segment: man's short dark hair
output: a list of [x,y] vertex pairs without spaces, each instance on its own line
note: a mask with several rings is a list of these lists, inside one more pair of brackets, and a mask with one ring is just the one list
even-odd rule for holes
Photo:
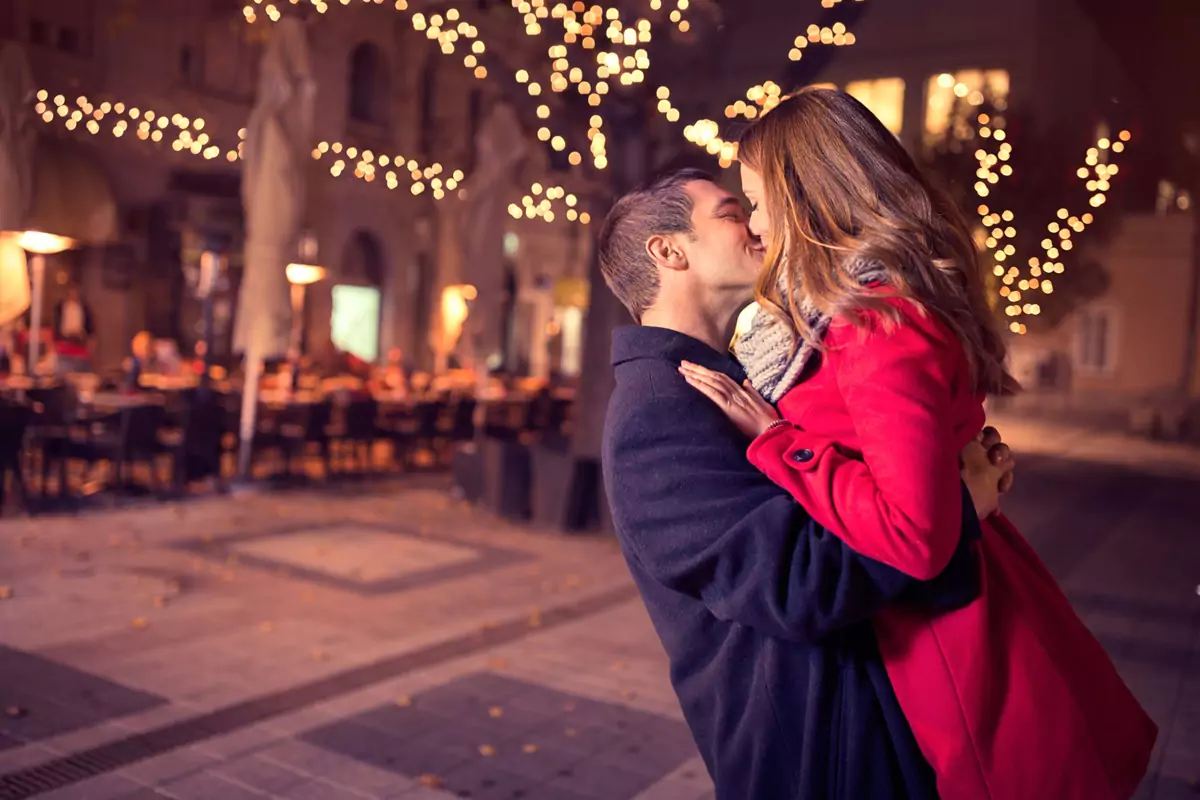
[[638,322],[658,297],[659,281],[656,267],[646,250],[646,244],[651,236],[678,233],[692,233],[693,202],[686,190],[687,185],[696,181],[716,182],[712,175],[700,169],[684,169],[659,178],[651,183],[620,198],[608,214],[601,228],[597,246],[601,270],[607,285]]

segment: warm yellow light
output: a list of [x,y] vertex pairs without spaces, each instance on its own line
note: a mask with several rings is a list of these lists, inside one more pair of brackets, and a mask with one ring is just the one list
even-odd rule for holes
[[15,235],[17,245],[28,252],[43,255],[53,255],[75,247],[76,243],[73,239],[39,231],[25,231]]
[[295,285],[306,285],[314,283],[324,279],[326,273],[323,267],[312,265],[296,263],[289,263],[286,268],[286,275],[289,282]]

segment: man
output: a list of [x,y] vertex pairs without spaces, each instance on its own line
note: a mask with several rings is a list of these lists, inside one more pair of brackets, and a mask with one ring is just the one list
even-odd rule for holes
[[1012,469],[1003,448],[992,465],[982,445],[964,451],[964,480],[975,504],[964,502],[963,539],[951,564],[936,580],[923,584],[855,553],[814,523],[791,497],[763,476],[745,459],[746,441],[714,404],[686,383],[676,368],[685,359],[740,379],[744,377],[727,349],[738,313],[749,302],[763,256],[762,244],[750,235],[741,203],[700,171],[684,171],[620,200],[604,223],[598,245],[601,266],[609,286],[641,325],[615,330],[612,355],[617,381],[607,417],[603,457],[606,486],[623,552],[670,660],[673,685],[721,800],[843,798],[847,800],[936,797],[935,782],[893,694],[868,620],[891,602],[922,603],[949,610],[969,603],[980,589],[969,544],[981,534],[975,509],[988,514],[998,502],[999,484]]
[[78,285],[72,282],[68,287],[67,296],[55,306],[53,313],[53,332],[56,351],[65,371],[87,371],[89,363],[94,335],[94,325],[90,307],[82,300]]

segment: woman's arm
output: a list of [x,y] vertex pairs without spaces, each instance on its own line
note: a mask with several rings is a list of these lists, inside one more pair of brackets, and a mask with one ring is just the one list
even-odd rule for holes
[[798,500],[816,520],[856,551],[919,579],[930,579],[942,571],[956,548],[961,532],[963,497],[951,410],[953,382],[961,368],[958,347],[934,320],[912,313],[889,331],[878,316],[870,317],[861,329],[845,323],[831,326],[823,368],[832,370],[857,435],[861,459],[842,454],[834,441],[789,425],[772,428],[753,440],[747,455],[759,469]]

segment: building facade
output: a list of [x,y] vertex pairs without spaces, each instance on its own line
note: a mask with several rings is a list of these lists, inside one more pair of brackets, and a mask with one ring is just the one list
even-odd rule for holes
[[[66,151],[74,165],[103,183],[117,210],[118,227],[110,239],[51,259],[45,304],[51,308],[70,282],[78,282],[96,321],[97,367],[118,364],[138,330],[177,340],[185,352],[200,336],[200,305],[191,292],[202,250],[213,247],[228,255],[226,281],[215,305],[217,350],[227,350],[236,306],[243,224],[238,146],[255,98],[259,63],[272,24],[261,10],[252,24],[242,2],[176,0],[14,0],[0,9],[0,38],[23,45],[49,121],[39,126],[42,160]],[[463,196],[475,159],[475,135],[499,96],[492,81],[478,79],[414,26],[412,16],[380,4],[334,5],[321,15],[303,7],[317,100],[305,227],[315,238],[326,279],[308,288],[304,322],[305,350],[318,359],[347,348],[372,361],[398,346],[415,363],[430,368],[455,321],[442,318],[447,286],[462,297]],[[578,370],[575,342],[559,343],[564,322],[571,333],[584,308],[562,305],[567,285],[585,276],[590,241],[578,221],[511,220],[504,237],[512,298],[475,297],[473,302],[506,303],[516,361],[531,371]],[[532,148],[501,193],[519,199],[536,179],[550,186],[554,178],[540,154]],[[370,150],[377,170],[367,181],[354,173]],[[469,11],[481,19],[499,9],[473,2]],[[190,134],[180,148],[178,118]],[[385,164],[396,172],[396,179],[385,178]]]

